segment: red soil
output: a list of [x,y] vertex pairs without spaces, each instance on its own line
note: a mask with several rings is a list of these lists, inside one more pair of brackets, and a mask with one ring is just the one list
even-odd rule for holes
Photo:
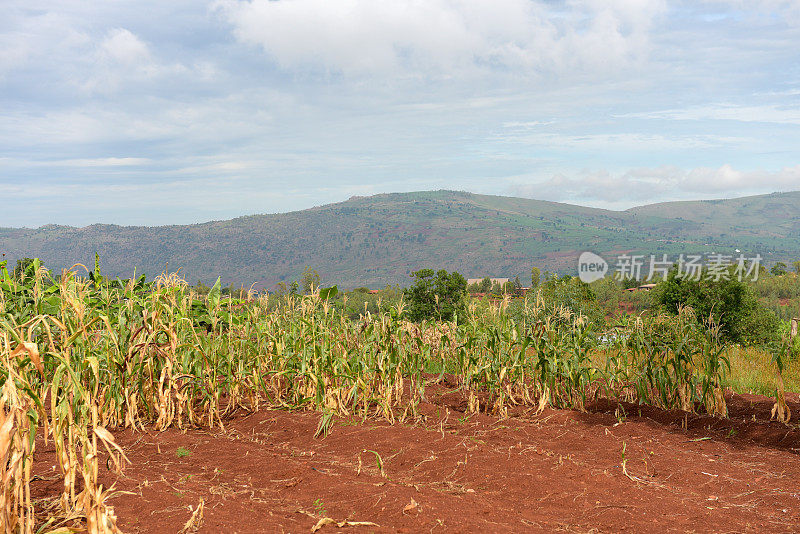
[[[584,413],[547,409],[539,416],[519,410],[506,420],[486,415],[464,416],[465,400],[458,393],[438,387],[427,389],[429,402],[420,406],[423,419],[417,425],[338,419],[327,437],[314,439],[319,414],[265,411],[229,420],[225,430],[151,433],[119,431],[115,434],[132,462],[119,477],[104,473],[105,482],[129,493],[111,499],[121,527],[127,533],[178,532],[201,500],[205,503],[204,520],[198,532],[310,532],[323,515],[341,521],[369,521],[380,527],[326,525],[320,532],[517,532],[521,531],[614,532],[797,532],[800,528],[800,429],[769,421],[772,400],[752,395],[728,396],[732,417],[727,420],[625,404],[626,418],[614,415],[617,405],[601,400]],[[56,494],[58,482],[35,482],[36,495]],[[46,462],[53,451],[41,445],[36,459]],[[382,458],[385,477],[377,469],[375,452]],[[800,416],[800,407],[795,396],[789,406]],[[180,458],[178,448],[191,452]]]

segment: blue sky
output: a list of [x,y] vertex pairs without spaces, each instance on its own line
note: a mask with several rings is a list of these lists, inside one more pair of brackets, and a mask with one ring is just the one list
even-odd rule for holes
[[97,222],[146,225],[190,223],[250,214],[290,211],[375,193],[443,188],[553,200],[617,209],[664,200],[725,197],[800,189],[800,3],[796,0],[685,1],[376,0],[60,1],[4,0],[0,12],[0,226],[85,225]]

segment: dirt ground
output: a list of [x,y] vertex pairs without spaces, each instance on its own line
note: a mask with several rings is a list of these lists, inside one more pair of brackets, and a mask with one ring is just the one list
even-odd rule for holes
[[[456,392],[432,388],[421,410],[424,421],[411,425],[338,418],[327,438],[314,438],[320,414],[267,411],[241,415],[228,422],[225,430],[151,433],[124,431],[114,433],[132,462],[122,476],[102,475],[122,493],[111,500],[124,533],[179,532],[202,500],[205,506],[199,533],[310,532],[324,516],[339,522],[373,522],[376,526],[324,525],[321,532],[800,532],[800,429],[769,421],[772,400],[753,395],[728,395],[732,418],[725,420],[626,404],[624,416],[614,403],[598,402],[587,413],[548,409],[539,415],[520,411],[508,418],[464,414],[465,400]],[[57,494],[57,482],[37,481],[36,495]],[[37,460],[46,458],[53,448],[40,447]],[[800,416],[800,406],[795,395],[789,405]]]

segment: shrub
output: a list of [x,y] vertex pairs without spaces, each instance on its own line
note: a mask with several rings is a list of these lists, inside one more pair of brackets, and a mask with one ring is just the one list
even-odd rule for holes
[[677,314],[681,307],[690,306],[694,311],[699,321],[706,323],[711,319],[720,326],[720,333],[726,340],[746,344],[763,344],[772,342],[778,337],[779,325],[778,317],[758,301],[754,290],[746,281],[738,279],[732,272],[716,281],[703,272],[699,280],[680,276],[677,269],[672,269],[668,275],[667,279],[656,286],[653,296],[654,302],[667,312]]

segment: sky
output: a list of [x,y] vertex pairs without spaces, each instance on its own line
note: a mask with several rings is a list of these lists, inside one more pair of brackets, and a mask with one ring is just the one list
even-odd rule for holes
[[623,0],[551,1],[517,0],[103,0],[3,0],[0,14],[0,227],[36,227],[50,223],[82,226],[97,223],[132,225],[184,224],[262,213],[285,212],[376,193],[444,189],[534,198],[616,209],[669,200],[730,197],[800,189],[800,0],[674,1]]

